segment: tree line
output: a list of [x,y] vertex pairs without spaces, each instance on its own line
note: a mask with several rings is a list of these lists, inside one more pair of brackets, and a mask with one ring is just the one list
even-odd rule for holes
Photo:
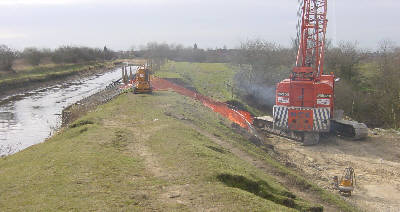
[[[328,41],[325,57],[325,73],[333,73],[341,79],[336,85],[335,90],[335,108],[344,110],[345,114],[372,127],[387,127],[400,128],[400,48],[389,40],[383,40],[378,45],[378,49],[373,51],[366,50],[359,48],[357,42],[341,42],[336,46],[331,45]],[[252,40],[243,43],[236,53],[231,62],[240,67],[235,78],[236,92],[239,97],[245,99],[260,109],[265,110],[270,110],[275,101],[275,84],[288,77],[294,65],[297,49],[295,44],[290,48],[280,46],[272,42],[257,40]]]
[[167,60],[171,60],[185,62],[217,62],[226,63],[232,60],[230,58],[233,50],[229,50],[225,47],[226,48],[205,49],[199,48],[197,44],[194,44],[193,47],[185,47],[180,44],[174,45],[176,44],[159,43],[155,42],[151,42],[146,45],[140,47],[140,50],[134,51],[134,55],[138,57],[142,57],[148,59],[154,70],[158,70]]
[[105,47],[103,49],[86,47],[62,46],[53,50],[49,49],[41,49],[34,47],[25,48],[23,51],[19,51],[12,49],[5,45],[0,45],[0,70],[12,72],[12,68],[13,64],[16,59],[23,59],[29,64],[35,66],[39,65],[43,59],[48,58],[53,62],[57,64],[74,63],[79,63],[112,59],[116,57],[116,53],[114,51],[110,50]]

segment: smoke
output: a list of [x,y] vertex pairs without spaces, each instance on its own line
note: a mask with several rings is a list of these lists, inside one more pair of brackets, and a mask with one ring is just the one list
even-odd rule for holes
[[243,89],[245,89],[248,93],[248,95],[250,95],[255,98],[254,99],[256,104],[263,106],[273,106],[275,103],[275,95],[276,87],[274,86],[269,86],[265,84],[259,84],[247,82],[243,84]]
[[294,64],[294,61],[296,53],[293,48],[284,48],[270,42],[261,40],[255,40],[253,41],[249,40],[243,44],[235,59],[235,63],[239,66],[239,70],[235,76],[235,86],[238,90],[239,96],[248,102],[249,105],[254,106],[263,111],[270,111],[275,102],[275,96],[276,84],[282,80],[288,77]]
[[267,82],[260,80],[263,78],[258,78],[258,80],[250,80],[242,76],[244,75],[240,74],[239,74],[235,76],[236,85],[235,83],[235,85],[238,89],[240,93],[240,95],[246,99],[248,101],[258,106],[264,107],[268,107],[264,109],[270,110],[273,108],[272,107],[275,103],[275,96],[276,88],[275,84],[271,84]]

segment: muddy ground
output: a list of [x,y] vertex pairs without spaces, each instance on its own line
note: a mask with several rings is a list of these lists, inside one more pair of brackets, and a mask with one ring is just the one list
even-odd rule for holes
[[366,211],[400,211],[400,132],[388,130],[375,129],[371,131],[368,139],[361,141],[356,141],[335,137],[324,138],[319,145],[313,146],[302,146],[301,143],[275,136],[268,135],[269,139],[265,141],[269,145],[273,144],[276,153],[272,153],[274,157],[283,163],[294,168],[303,173],[320,186],[332,192],[337,193],[333,185],[333,177],[337,176],[341,177],[345,168],[350,166],[354,168],[356,175],[356,186],[352,196],[344,199],[356,205]]

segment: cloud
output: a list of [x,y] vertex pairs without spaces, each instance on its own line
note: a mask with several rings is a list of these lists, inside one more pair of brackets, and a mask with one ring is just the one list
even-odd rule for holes
[[199,0],[115,0],[111,2],[112,1],[106,0],[0,0],[0,6],[26,6],[49,5],[70,5],[93,4],[131,4],[156,5],[184,3],[191,3],[202,2]]
[[63,4],[76,3],[81,1],[75,0],[0,0],[0,5],[61,5]]
[[[205,48],[227,45],[229,47],[240,45],[240,41],[253,38],[259,38],[276,42],[283,45],[290,45],[290,38],[295,36],[297,19],[297,1],[290,0],[156,0],[0,0],[0,42],[20,47],[29,46],[40,46],[53,48],[59,45],[68,44],[78,44],[102,47],[105,43],[112,48],[122,49],[133,44],[139,45],[151,41],[163,41],[191,45],[195,42]],[[330,0],[329,9],[328,38],[332,38],[336,41],[346,40],[353,41],[359,41],[361,47],[375,48],[378,41],[386,36],[400,44],[400,31],[397,22],[400,18],[400,0],[367,1],[363,0]],[[355,10],[360,4],[364,5],[362,10]]]
[[0,39],[16,39],[25,38],[28,36],[25,34],[16,32],[5,30],[1,30],[0,33]]

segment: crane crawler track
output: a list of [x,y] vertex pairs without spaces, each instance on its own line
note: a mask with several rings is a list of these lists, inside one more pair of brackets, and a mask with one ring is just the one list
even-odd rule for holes
[[359,123],[355,121],[343,120],[333,120],[331,121],[332,125],[332,128],[335,134],[351,138],[354,140],[360,140],[366,138],[368,135],[368,127],[363,123]]
[[287,132],[287,131],[275,128],[274,129],[273,121],[272,117],[268,116],[263,116],[265,117],[256,117],[253,122],[255,122],[253,124],[255,127],[263,132],[267,132],[267,133],[282,137],[296,141],[301,142],[303,142],[303,138],[299,135],[294,134],[296,133],[291,132]]
[[[342,120],[332,120],[332,128],[331,133],[337,136],[341,136],[355,140],[360,140],[365,139],[368,135],[368,128],[365,124],[354,121]],[[297,133],[280,129],[275,128],[273,122],[273,118],[269,116],[265,116],[259,117],[254,118],[254,126],[261,131],[271,134],[289,139],[300,142],[303,142],[304,145],[312,145],[317,143],[308,144],[304,142],[304,137],[301,133]]]

